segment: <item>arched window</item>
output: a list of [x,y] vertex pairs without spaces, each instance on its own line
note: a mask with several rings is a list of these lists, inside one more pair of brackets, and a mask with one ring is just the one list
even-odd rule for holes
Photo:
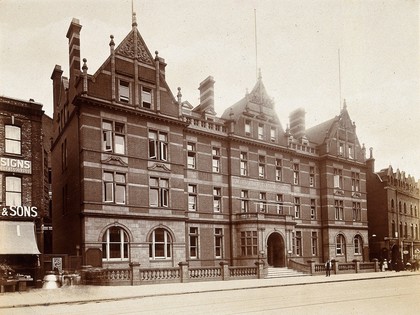
[[336,238],[336,255],[339,256],[344,256],[345,254],[345,239],[343,235],[342,234],[338,234]]
[[355,235],[354,240],[353,238],[354,248],[354,255],[362,255],[363,243],[362,239],[360,235]]
[[392,228],[391,226],[392,230],[392,234],[391,236],[392,238],[396,237],[396,227],[394,219],[392,222]]
[[166,229],[162,228],[157,228],[150,234],[149,241],[149,255],[150,259],[168,259],[172,257],[171,250],[172,252],[172,241],[170,233]]
[[112,227],[107,229],[104,234],[102,240],[102,244],[103,260],[109,261],[116,260],[128,260],[129,244],[128,239],[128,235],[125,230],[119,227]]

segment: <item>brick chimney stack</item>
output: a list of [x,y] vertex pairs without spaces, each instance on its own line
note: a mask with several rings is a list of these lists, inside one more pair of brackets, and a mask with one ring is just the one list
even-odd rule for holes
[[200,95],[200,106],[203,108],[212,108],[214,111],[214,84],[215,82],[212,76],[208,76],[205,80],[201,82],[199,87]]
[[300,108],[295,110],[289,115],[290,125],[290,131],[293,136],[297,139],[299,139],[305,136],[305,112],[303,108]]
[[56,65],[52,73],[51,78],[53,82],[53,106],[54,110],[58,105],[61,86],[62,74],[63,72],[60,65]]
[[79,23],[79,19],[73,18],[68,30],[66,37],[68,38],[69,42],[69,74],[70,76],[69,80],[70,100],[75,94],[75,83],[77,80],[77,76],[79,76],[81,72],[80,44],[80,32],[82,27]]

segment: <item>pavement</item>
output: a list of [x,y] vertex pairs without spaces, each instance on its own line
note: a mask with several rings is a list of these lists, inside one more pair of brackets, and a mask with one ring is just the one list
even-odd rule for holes
[[322,275],[288,277],[280,278],[235,280],[179,283],[161,284],[152,284],[133,286],[94,286],[88,285],[66,286],[55,289],[39,289],[31,288],[27,291],[23,292],[8,292],[0,294],[0,315],[7,309],[37,306],[45,306],[61,304],[67,304],[67,305],[91,302],[112,301],[159,296],[179,295],[212,292],[217,291],[230,291],[262,288],[316,284],[335,282],[358,281],[396,277],[420,277],[420,272],[403,271],[399,272],[385,271],[387,272],[376,272],[352,274],[346,274],[332,275],[328,277]]

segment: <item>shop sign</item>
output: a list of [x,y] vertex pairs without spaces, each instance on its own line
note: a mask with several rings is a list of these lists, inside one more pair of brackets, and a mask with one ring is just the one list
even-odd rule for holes
[[29,160],[23,160],[11,158],[4,157],[0,157],[0,171],[19,173],[27,174],[31,174],[31,161]]
[[8,207],[3,208],[1,212],[1,216],[6,217],[30,217],[34,218],[38,216],[38,212],[37,207],[31,206],[9,206],[11,207],[6,208]]

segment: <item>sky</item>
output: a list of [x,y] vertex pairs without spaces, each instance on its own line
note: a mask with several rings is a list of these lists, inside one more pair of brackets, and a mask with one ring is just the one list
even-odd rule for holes
[[[137,16],[138,28],[153,56],[156,49],[167,64],[166,71],[167,82],[175,96],[180,86],[183,98],[195,106],[199,104],[199,84],[210,75],[215,79],[215,109],[219,117],[226,108],[238,101],[255,85],[259,68],[268,94],[272,97],[283,128],[288,124],[290,112],[301,107],[305,109],[307,129],[339,114],[344,98],[351,118],[355,122],[360,143],[373,150],[376,171],[390,166],[420,179],[420,87],[419,0],[293,0],[133,0],[133,6]],[[55,64],[62,65],[64,76],[68,76],[68,42],[66,34],[72,18],[79,18],[81,26],[81,57],[87,59],[88,73],[94,74],[109,55],[109,43],[111,33],[117,46],[131,30],[132,0],[0,0],[0,95],[42,103],[47,114],[52,116],[52,82],[50,78]]]

